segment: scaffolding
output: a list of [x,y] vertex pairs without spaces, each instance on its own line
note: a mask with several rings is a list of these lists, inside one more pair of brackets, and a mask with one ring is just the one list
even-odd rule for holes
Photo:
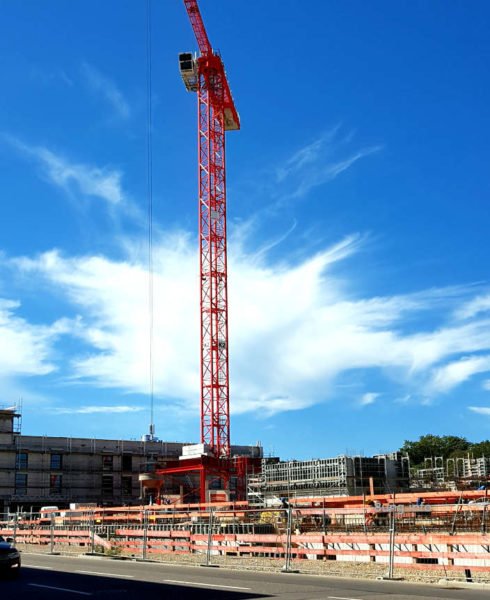
[[409,480],[409,467],[408,458],[397,453],[369,457],[340,455],[334,458],[317,459],[302,461],[280,461],[276,459],[264,459],[262,464],[261,491],[264,498],[277,497],[360,495],[366,493],[387,493],[408,490]]
[[475,458],[468,454],[466,457],[453,457],[445,459],[442,457],[427,457],[424,459],[423,468],[416,469],[414,473],[412,482],[414,486],[427,487],[450,485],[460,487],[465,485],[485,484],[490,478],[490,457],[483,456]]

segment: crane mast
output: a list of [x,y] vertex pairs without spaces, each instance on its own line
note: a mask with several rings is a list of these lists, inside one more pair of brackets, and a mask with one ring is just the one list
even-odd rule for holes
[[261,452],[230,456],[228,310],[225,132],[240,129],[240,122],[221,57],[211,46],[196,0],[183,0],[199,47],[199,57],[192,53],[180,53],[179,68],[187,91],[197,92],[198,108],[198,177],[200,284],[200,315],[201,445],[184,447],[182,456],[144,475],[143,484],[147,494],[151,493],[159,503],[164,492],[174,494],[178,486],[181,503],[185,497],[195,499],[198,490],[200,503],[233,499],[242,500],[246,499],[248,477],[261,471]]
[[197,92],[198,108],[198,156],[200,287],[200,315],[201,329],[200,352],[201,405],[201,443],[208,445],[215,458],[230,458],[228,309],[227,243],[226,198],[225,130],[239,130],[240,124],[221,57],[212,49],[198,5],[197,0],[183,0],[196,38],[200,53],[198,58],[191,53],[179,54],[180,71],[187,90]]

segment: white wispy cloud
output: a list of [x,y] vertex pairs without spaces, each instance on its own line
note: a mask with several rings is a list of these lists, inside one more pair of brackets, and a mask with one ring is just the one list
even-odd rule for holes
[[322,137],[296,151],[291,157],[286,160],[284,165],[278,168],[276,174],[277,181],[280,182],[298,171],[308,165],[313,164],[318,160],[320,152],[325,142],[325,137]]
[[[22,271],[44,276],[64,294],[83,316],[85,326],[76,332],[93,350],[89,353],[72,357],[73,376],[90,380],[102,387],[117,387],[133,392],[148,393],[149,330],[147,258],[145,248],[138,244],[129,249],[132,261],[117,263],[103,257],[66,258],[55,251],[43,254],[38,259],[21,259],[15,262]],[[197,280],[197,265],[193,246],[185,235],[181,237],[169,236],[154,253],[155,283],[155,345],[153,354],[155,363],[155,390],[175,398],[197,398],[196,391],[199,385],[197,354],[191,351],[197,340],[195,336],[199,326],[195,284]]]
[[3,139],[16,149],[25,157],[30,160],[34,160],[41,169],[42,175],[52,184],[60,188],[70,195],[74,194],[101,199],[113,206],[120,203],[125,199],[121,183],[122,177],[121,171],[107,167],[100,167],[71,161],[67,158],[45,147],[26,144],[14,136],[3,135]]
[[36,81],[40,82],[45,85],[61,82],[64,86],[73,87],[74,85],[73,79],[69,76],[65,70],[61,68],[56,68],[48,69],[37,66],[33,66],[30,71],[30,76]]
[[276,191],[283,199],[295,199],[304,197],[314,188],[333,180],[360,160],[383,149],[381,145],[373,145],[354,150],[350,147],[351,137],[343,138],[338,137],[340,126],[338,125],[326,132],[317,139],[294,152],[281,166],[276,169],[276,179],[275,183]]
[[488,380],[484,380],[482,384],[482,388],[487,391],[490,391],[490,379],[486,379]]
[[342,160],[325,164],[320,167],[313,172],[310,171],[302,180],[292,195],[292,197],[303,197],[313,188],[324,184],[334,179],[361,159],[381,150],[381,146],[373,146],[361,150],[349,156]]
[[456,361],[447,364],[434,370],[430,385],[430,389],[435,392],[446,392],[466,381],[476,374],[490,371],[490,356],[474,356],[472,357],[463,357]]
[[[278,412],[303,408],[335,397],[337,376],[361,369],[377,369],[399,388],[398,396],[430,400],[490,368],[489,320],[478,317],[462,322],[454,318],[454,305],[467,302],[469,291],[464,288],[433,289],[406,295],[359,298],[349,296],[345,270],[340,278],[334,275],[341,261],[354,257],[362,249],[362,237],[352,236],[294,265],[270,263],[265,252],[252,261],[242,245],[230,245],[230,341],[232,410],[236,412],[256,412],[265,416]],[[88,350],[71,356],[70,365],[73,377],[99,387],[114,387],[127,392],[148,393],[149,332],[147,258],[143,245],[127,243],[128,260],[115,261],[103,256],[67,257],[55,251],[14,260],[12,266],[40,283],[47,282],[50,290],[68,300],[80,317],[72,334],[81,338]],[[155,393],[184,408],[198,405],[199,373],[198,357],[199,339],[198,273],[194,241],[188,234],[176,232],[156,239],[154,247],[154,337]],[[414,328],[413,319],[422,312],[438,314],[437,328]],[[372,391],[364,395],[365,405],[376,400]]]
[[359,401],[359,405],[362,406],[367,406],[373,404],[380,395],[379,393],[369,392],[364,394],[363,394]]
[[490,407],[475,407],[472,406],[468,407],[470,411],[471,411],[481,415],[488,416],[490,417]]
[[475,316],[483,312],[490,312],[490,294],[486,295],[480,295],[473,299],[467,302],[456,311],[456,317],[462,319],[467,319]]
[[127,413],[140,412],[146,409],[142,407],[125,405],[113,406],[101,406],[96,405],[92,406],[85,406],[78,408],[58,408],[53,410],[58,414],[114,414]]
[[2,341],[0,345],[0,379],[24,376],[39,376],[49,374],[56,370],[56,364],[54,360],[53,346],[60,336],[71,331],[70,322],[66,319],[61,319],[50,325],[35,325],[15,314],[22,308],[19,302],[0,298],[0,337]]
[[104,75],[97,69],[93,66],[87,63],[82,63],[82,73],[87,84],[93,93],[101,96],[111,107],[115,115],[122,119],[128,119],[131,114],[130,105],[122,93],[113,80]]

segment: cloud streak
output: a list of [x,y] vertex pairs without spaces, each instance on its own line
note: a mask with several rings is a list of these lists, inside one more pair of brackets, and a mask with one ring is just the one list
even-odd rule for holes
[[54,358],[53,346],[60,336],[69,332],[71,328],[69,319],[61,319],[50,325],[35,325],[14,314],[22,308],[19,302],[0,298],[0,336],[2,340],[0,347],[0,379],[7,379],[23,376],[41,376],[53,373],[57,369]]
[[477,414],[490,417],[490,407],[475,407],[471,406],[470,405],[469,410]]
[[490,372],[490,356],[475,356],[473,357],[464,357],[458,360],[445,365],[435,370],[429,387],[435,392],[447,392],[471,378],[474,374]]
[[140,412],[146,409],[142,407],[125,405],[113,406],[99,406],[95,405],[93,406],[85,406],[78,408],[60,408],[53,410],[58,414],[116,414]]
[[490,294],[486,295],[480,295],[466,303],[460,308],[456,312],[456,317],[460,319],[468,319],[476,316],[482,313],[490,312]]
[[[232,408],[235,413],[256,412],[266,415],[303,408],[336,397],[338,377],[375,370],[390,383],[397,397],[429,401],[490,370],[489,320],[476,316],[463,322],[454,317],[454,306],[464,306],[473,288],[426,289],[414,294],[363,298],[351,297],[346,290],[346,265],[341,280],[334,275],[342,262],[355,259],[362,249],[362,239],[353,235],[296,264],[269,262],[266,252],[251,259],[241,245],[230,245],[230,339]],[[55,251],[13,260],[12,267],[67,300],[80,317],[70,333],[84,342],[87,351],[73,354],[68,365],[73,379],[98,387],[147,394],[149,387],[149,342],[146,257],[141,245],[127,243],[128,260],[115,261],[101,256],[67,257]],[[176,232],[155,239],[154,261],[155,273],[154,355],[156,395],[185,410],[198,405],[199,367],[198,276],[194,242],[187,234]],[[422,314],[437,315],[440,322],[437,328],[416,328],[414,318]],[[377,393],[367,392],[360,398],[360,405],[374,404],[378,394],[387,395],[382,388]]]
[[372,145],[356,150],[350,148],[350,135],[346,138],[339,138],[340,125],[337,125],[312,142],[295,152],[285,160],[283,165],[276,169],[275,183],[283,200],[299,199],[308,195],[314,188],[319,187],[333,180],[351,167],[360,160],[382,150],[382,145]]
[[359,401],[359,405],[362,406],[367,406],[375,403],[376,400],[380,395],[381,394],[370,392],[362,395],[361,399]]
[[124,199],[124,195],[121,182],[123,174],[119,170],[106,167],[101,168],[96,166],[73,162],[43,146],[28,145],[13,136],[5,135],[2,137],[26,158],[34,161],[40,166],[43,177],[52,184],[71,196],[76,195],[101,199],[110,205],[119,205]]
[[130,107],[128,102],[120,90],[116,85],[113,80],[105,76],[97,69],[93,66],[87,63],[82,63],[82,74],[90,90],[95,94],[103,98],[109,105],[116,116],[121,119],[126,120],[130,117],[131,113]]

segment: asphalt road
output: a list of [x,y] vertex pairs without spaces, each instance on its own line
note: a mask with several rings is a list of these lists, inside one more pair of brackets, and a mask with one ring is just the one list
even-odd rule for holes
[[447,600],[460,599],[489,600],[489,590],[458,590],[388,581],[372,581],[306,576],[299,574],[264,573],[246,571],[233,571],[220,568],[186,567],[162,564],[112,560],[88,557],[80,558],[31,554],[23,553],[23,565],[20,577],[14,580],[0,580],[0,599],[5,600],[53,600],[87,598],[110,600],[241,600],[259,598],[269,598],[285,600]]

